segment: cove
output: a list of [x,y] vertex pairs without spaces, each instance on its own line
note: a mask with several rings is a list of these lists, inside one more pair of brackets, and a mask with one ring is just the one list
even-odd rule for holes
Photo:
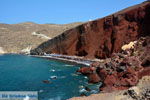
[[[84,92],[85,92],[84,87],[86,86],[93,90],[94,91],[87,92],[86,90],[87,95],[92,94],[90,93],[95,93],[96,90],[98,90],[99,84],[96,86],[92,84],[88,84],[87,79],[87,78],[81,75],[76,74],[76,70],[82,65],[72,64],[56,60],[51,60],[40,58],[33,57],[29,56],[10,54],[5,54],[7,55],[0,55],[0,91],[38,91],[39,99],[40,100],[65,100],[72,97],[79,96]],[[48,83],[44,83],[43,80],[47,80],[50,82]]]

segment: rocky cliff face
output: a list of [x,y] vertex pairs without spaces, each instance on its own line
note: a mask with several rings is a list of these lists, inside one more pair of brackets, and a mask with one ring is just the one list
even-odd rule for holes
[[104,84],[100,87],[100,91],[107,92],[111,92],[117,90],[123,90],[136,85],[140,79],[144,76],[149,76],[150,74],[150,38],[148,35],[147,37],[143,37],[137,40],[133,46],[134,47],[128,48],[119,53],[114,53],[112,57],[110,58],[105,59],[100,62],[93,63],[90,67],[84,67],[80,68],[77,72],[79,72],[87,76],[90,83],[96,83],[101,82]]
[[141,4],[128,8],[116,13],[106,17],[92,21],[86,23],[69,30],[54,38],[42,44],[37,48],[31,51],[31,54],[35,54],[52,53],[56,53],[60,54],[71,55],[84,56],[90,58],[105,58],[109,57],[115,52],[119,52],[121,49],[122,45],[126,44],[137,39],[142,36],[145,36],[150,35],[150,27],[149,29],[150,23],[150,1],[149,3],[148,1]]

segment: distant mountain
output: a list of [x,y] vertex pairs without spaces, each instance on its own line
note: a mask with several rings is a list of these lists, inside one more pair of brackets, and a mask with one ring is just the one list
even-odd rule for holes
[[3,50],[7,53],[20,53],[23,49],[23,51],[27,49],[28,48],[34,48],[43,42],[56,36],[67,30],[83,23],[78,22],[80,23],[63,24],[38,24],[31,22],[23,22],[25,23],[13,24],[7,24],[1,23],[0,26],[0,48]]

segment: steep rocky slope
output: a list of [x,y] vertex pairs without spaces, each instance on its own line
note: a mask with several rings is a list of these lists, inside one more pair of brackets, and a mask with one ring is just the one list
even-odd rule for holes
[[[126,49],[123,50],[119,53],[114,53],[112,57],[110,58],[104,59],[100,62],[93,63],[90,67],[83,67],[78,70],[78,72],[82,73],[82,74],[87,76],[90,83],[95,83],[102,82],[102,84],[104,85],[100,86],[100,91],[105,92],[111,92],[117,90],[123,90],[136,85],[140,79],[144,76],[149,76],[150,74],[150,38],[148,35],[147,37],[143,37],[134,42],[135,43],[131,46],[129,45],[133,42],[131,42],[127,45],[126,45]],[[128,49],[127,47],[128,46]]]
[[122,45],[126,44],[137,39],[142,36],[146,36],[150,35],[150,27],[149,29],[150,23],[150,1],[149,3],[148,1],[141,4],[133,6],[116,13],[103,18],[88,22],[84,24],[78,26],[72,29],[66,31],[62,34],[42,44],[35,49],[31,51],[31,54],[43,54],[44,52],[49,53],[54,53],[70,55],[84,56],[90,58],[105,58],[109,57],[115,52],[119,52],[121,49]]
[[[149,88],[150,78],[150,36],[145,36],[147,37],[140,37],[138,40],[130,42],[130,43],[123,46],[121,52],[117,53],[113,53],[112,57],[101,60],[94,63],[89,67],[82,67],[76,71],[88,77],[88,82],[91,83],[97,83],[101,82],[102,84],[99,88],[100,94],[93,95],[86,97],[80,98],[82,97],[73,98],[69,100],[150,100],[150,86]],[[86,96],[88,92],[92,91],[87,87],[84,89],[87,91],[82,92],[82,96]]]
[[25,22],[27,23],[11,24],[0,24],[0,53],[20,53],[21,51],[26,52],[24,51],[29,51],[29,49],[34,48],[41,44],[42,42],[47,41],[47,40],[56,36],[69,29],[81,24],[82,23],[74,23],[61,25],[57,24],[38,24],[30,22]]

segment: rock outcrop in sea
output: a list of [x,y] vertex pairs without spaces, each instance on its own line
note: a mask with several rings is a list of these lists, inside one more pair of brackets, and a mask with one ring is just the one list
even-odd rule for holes
[[88,58],[96,58],[103,59],[112,56],[112,54],[116,52],[120,52],[123,45],[135,40],[136,40],[142,36],[149,36],[150,34],[150,27],[149,29],[150,23],[150,2],[148,1],[141,4],[133,6],[106,17],[85,23],[74,28],[66,31],[60,35],[48,41],[43,43],[35,49],[30,51],[32,55],[41,55],[45,53],[49,54],[50,53],[62,54],[69,55],[84,56]]

